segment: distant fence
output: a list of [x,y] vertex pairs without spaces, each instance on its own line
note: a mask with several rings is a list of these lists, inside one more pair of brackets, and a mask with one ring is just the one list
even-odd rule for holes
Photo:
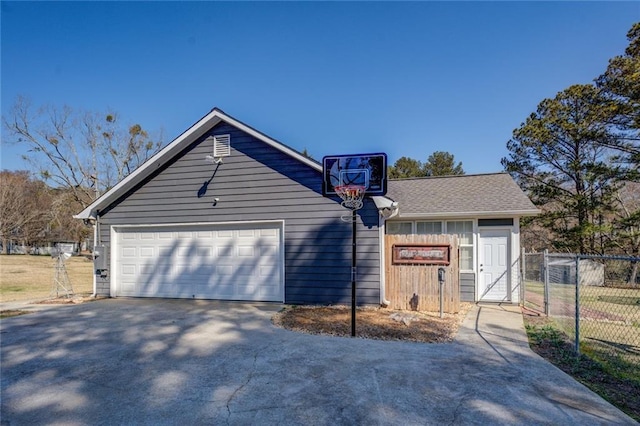
[[585,353],[616,368],[638,368],[640,364],[640,258],[634,257],[601,256],[566,254],[545,253],[523,253],[524,260],[522,269],[523,285],[523,302],[525,307],[546,314],[568,335],[573,339],[576,351]]
[[[60,242],[37,245],[26,245],[13,243],[9,242],[7,249],[7,254],[19,254],[42,255],[51,255],[56,250],[60,249],[66,252],[76,255],[82,251],[87,250],[88,243],[84,242],[80,245],[74,242]],[[3,247],[1,242],[0,245],[0,252],[2,252]]]

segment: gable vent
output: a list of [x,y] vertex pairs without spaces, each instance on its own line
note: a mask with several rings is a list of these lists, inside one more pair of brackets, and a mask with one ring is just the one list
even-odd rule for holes
[[230,141],[230,134],[224,135],[213,135],[213,143],[214,147],[213,152],[213,156],[217,158],[222,157],[230,156],[231,152]]

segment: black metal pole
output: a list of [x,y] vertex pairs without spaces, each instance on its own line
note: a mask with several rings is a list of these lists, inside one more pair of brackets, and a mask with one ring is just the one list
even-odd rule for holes
[[352,298],[351,321],[351,336],[354,337],[356,336],[356,221],[357,217],[355,208],[352,211],[352,266],[351,271],[352,277]]

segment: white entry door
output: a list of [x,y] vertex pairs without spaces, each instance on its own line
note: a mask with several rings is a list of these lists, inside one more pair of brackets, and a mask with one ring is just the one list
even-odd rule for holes
[[492,231],[480,231],[479,256],[479,278],[478,299],[482,301],[509,301],[509,281],[510,283],[509,270],[510,259],[509,252],[509,231],[490,230]]

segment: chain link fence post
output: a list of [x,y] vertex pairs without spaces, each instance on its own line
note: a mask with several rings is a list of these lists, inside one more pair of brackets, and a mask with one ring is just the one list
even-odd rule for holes
[[521,248],[520,259],[520,305],[524,307],[525,305],[525,298],[526,292],[525,294],[526,288],[525,290],[526,282],[526,257],[525,248]]
[[549,316],[550,311],[549,306],[549,278],[548,255],[548,251],[546,248],[543,253],[543,273],[544,295],[544,312],[546,316]]
[[576,264],[575,283],[575,349],[576,355],[580,355],[580,263],[581,259],[580,255],[577,255],[575,260]]

